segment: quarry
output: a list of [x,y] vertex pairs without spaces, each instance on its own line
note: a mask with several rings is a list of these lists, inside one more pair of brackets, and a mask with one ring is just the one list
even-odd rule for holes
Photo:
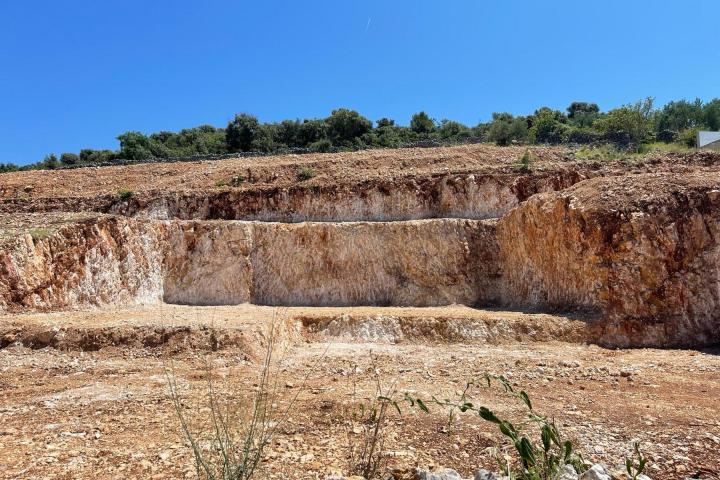
[[[377,384],[440,398],[455,398],[468,382],[487,373],[503,376],[523,390],[581,446],[586,460],[621,466],[636,441],[650,460],[646,474],[655,479],[716,478],[720,467],[720,350],[720,153],[708,151],[635,155],[619,160],[587,160],[565,147],[501,147],[479,144],[449,147],[401,149],[4,173],[0,180],[0,478],[196,478],[191,451],[186,448],[167,390],[168,364],[184,393],[202,387],[204,366],[210,363],[217,380],[251,392],[271,322],[283,348],[277,382],[297,403],[272,442],[263,465],[267,478],[319,478],[347,474],[345,445],[356,432],[345,430],[343,412],[351,398],[371,399]],[[457,417],[450,429],[443,415],[407,412],[390,420],[384,449],[397,479],[414,468],[452,467],[467,478],[479,467],[492,468],[499,434],[472,416]],[[522,417],[522,410],[482,389],[474,397],[512,418]],[[527,152],[533,160],[529,167],[519,161]]]

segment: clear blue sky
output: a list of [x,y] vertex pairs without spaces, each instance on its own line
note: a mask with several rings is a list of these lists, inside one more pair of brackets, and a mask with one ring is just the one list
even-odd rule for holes
[[661,104],[671,99],[720,97],[720,3],[716,0],[608,0],[598,1],[464,0],[373,0],[197,1],[175,0],[25,0],[0,3],[0,162],[30,163],[50,152],[77,151],[82,147],[117,149],[116,135],[127,130],[176,130],[208,123],[223,127],[235,112],[251,112],[263,121],[324,116],[338,106],[353,108],[374,120],[387,115],[406,125],[412,113],[424,109],[437,118],[452,118],[472,125],[489,118],[494,110],[525,114],[544,104],[562,110],[573,100],[596,101],[604,110],[651,95]]

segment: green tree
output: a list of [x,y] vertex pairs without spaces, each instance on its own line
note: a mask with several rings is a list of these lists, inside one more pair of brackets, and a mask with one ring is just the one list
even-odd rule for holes
[[436,131],[436,125],[434,120],[428,116],[426,112],[422,111],[413,115],[411,119],[410,125],[410,129],[414,132],[421,135],[428,135]]
[[720,98],[716,98],[706,104],[703,109],[703,121],[705,126],[714,131],[720,131]]
[[226,129],[226,142],[229,152],[251,151],[252,144],[260,124],[256,117],[245,113],[235,115],[234,119],[229,123]]
[[605,139],[622,147],[632,148],[637,149],[650,138],[653,126],[651,117],[653,113],[653,99],[649,97],[648,98],[631,105],[624,106],[610,111],[604,116],[595,121],[593,125],[598,131],[604,135]]
[[534,115],[529,118],[531,125],[529,133],[532,141],[538,143],[545,143],[556,144],[560,143],[564,140],[567,129],[566,123],[567,119],[560,111],[550,109],[547,107],[543,107],[535,111]]
[[39,165],[40,168],[52,170],[58,168],[60,164],[55,154],[52,153],[45,156],[43,160]]
[[488,140],[492,141],[501,146],[505,146],[511,143],[521,143],[527,141],[529,132],[526,119],[523,117],[515,117],[509,113],[493,113],[493,119],[489,127],[487,134]]
[[60,157],[60,162],[64,165],[74,165],[78,163],[79,161],[79,157],[77,154],[71,153],[62,153]]
[[572,102],[567,109],[568,114],[567,116],[571,124],[581,128],[590,127],[600,114],[600,110],[597,104],[585,102]]
[[667,104],[656,114],[655,127],[657,132],[679,132],[688,129],[699,127],[704,123],[704,118],[703,103],[699,98],[692,102],[686,100],[672,101]]
[[385,117],[376,121],[377,128],[391,127],[395,126],[395,122],[393,119],[385,118]]
[[314,119],[305,119],[299,126],[297,132],[297,146],[302,147],[308,147],[312,144],[320,140],[327,138],[328,132],[328,125],[324,120]]
[[16,165],[11,163],[0,163],[0,173],[4,173],[18,171],[19,169],[20,168]]
[[350,144],[358,138],[367,133],[372,129],[372,122],[368,119],[362,116],[356,111],[343,108],[332,111],[331,115],[326,120],[329,130],[330,137],[337,143],[346,145]]
[[472,135],[471,134],[470,130],[464,125],[459,122],[446,119],[442,119],[438,132],[441,138],[445,140],[456,140],[462,138],[466,138]]
[[118,154],[119,158],[123,159],[136,160],[146,159],[154,157],[150,148],[150,139],[142,133],[135,131],[131,131],[120,134],[117,138],[120,142],[120,150]]

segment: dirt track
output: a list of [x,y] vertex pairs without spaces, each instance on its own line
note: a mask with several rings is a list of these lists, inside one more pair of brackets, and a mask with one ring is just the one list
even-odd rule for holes
[[[285,401],[301,389],[300,399],[272,445],[264,468],[269,478],[322,478],[331,471],[347,471],[347,404],[372,398],[374,380],[427,397],[456,398],[468,380],[480,378],[484,372],[503,374],[530,394],[537,409],[556,418],[566,434],[579,442],[587,459],[618,465],[636,438],[651,459],[650,476],[661,479],[680,479],[702,468],[712,471],[720,470],[720,414],[715,401],[720,395],[720,358],[717,351],[665,350],[610,350],[574,343],[520,341],[504,338],[492,343],[468,342],[454,343],[442,338],[417,337],[398,343],[370,343],[309,332],[292,318],[302,318],[308,326],[314,313],[321,323],[344,309],[297,309],[283,311],[288,324],[282,335],[291,345],[285,352],[279,375]],[[203,390],[205,358],[210,358],[219,385],[232,378],[233,391],[249,391],[254,383],[265,328],[275,311],[266,307],[193,307],[165,306],[147,309],[4,317],[4,337],[7,341],[11,325],[49,337],[74,328],[78,331],[126,326],[156,331],[159,326],[190,327],[185,336],[149,347],[119,338],[99,348],[71,342],[36,350],[14,344],[0,350],[0,453],[0,478],[190,478],[194,476],[189,450],[184,446],[168,396],[164,367],[172,365],[184,396],[194,398],[187,389]],[[468,414],[447,431],[446,416],[436,409],[431,416],[413,412],[391,418],[388,449],[395,452],[390,464],[400,469],[420,465],[450,466],[467,475],[478,466],[494,466],[488,448],[500,439],[494,429]],[[486,317],[525,324],[531,319],[540,327],[575,321],[566,317],[477,311],[460,306],[437,309],[350,309],[355,316],[442,316],[475,320]],[[473,389],[474,400],[516,420],[523,414],[516,401],[495,390]],[[212,352],[204,332],[211,325],[220,337],[233,329],[237,341]],[[309,374],[308,383],[302,387],[302,377]],[[360,394],[350,396],[355,384]]]

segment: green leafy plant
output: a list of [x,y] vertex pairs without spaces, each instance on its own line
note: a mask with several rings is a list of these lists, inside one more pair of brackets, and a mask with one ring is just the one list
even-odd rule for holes
[[130,200],[134,196],[134,192],[132,190],[126,189],[119,189],[118,194],[119,198],[124,201]]
[[637,480],[644,471],[647,463],[647,459],[643,456],[639,448],[639,444],[636,442],[634,445],[634,455],[630,458],[626,458],[625,464],[627,473],[632,480]]
[[587,470],[587,465],[576,451],[572,442],[563,438],[555,422],[535,410],[527,393],[523,391],[516,392],[504,377],[486,374],[483,381],[488,388],[496,381],[505,391],[521,401],[528,411],[527,416],[529,422],[539,428],[540,436],[539,441],[533,441],[523,432],[521,427],[497,416],[494,412],[486,407],[477,405],[467,400],[467,392],[475,383],[469,382],[459,401],[440,400],[433,396],[430,400],[424,400],[406,393],[399,402],[391,397],[381,397],[384,401],[401,411],[401,402],[427,413],[431,412],[428,405],[435,405],[448,409],[453,416],[457,412],[474,412],[482,419],[495,425],[507,440],[515,454],[515,463],[503,459],[499,454],[495,456],[503,473],[512,479],[525,480],[552,480],[564,465],[571,465],[578,473]]
[[297,179],[300,181],[306,181],[316,176],[315,170],[310,167],[304,166],[300,168],[299,169],[297,173]]
[[[278,369],[281,362],[275,361],[278,320],[274,318],[268,330],[266,351],[260,370],[255,391],[248,396],[243,390],[239,394],[221,393],[215,386],[210,361],[206,362],[206,385],[203,397],[182,398],[174,371],[170,366],[165,369],[171,399],[182,432],[192,451],[198,478],[210,480],[248,480],[255,477],[265,456],[266,448],[291,411],[313,368],[309,372],[296,392],[287,402],[285,408],[279,407],[281,400]],[[190,416],[193,406],[198,407],[192,422]]]
[[531,166],[533,161],[533,157],[530,151],[526,150],[520,159],[518,169],[523,172],[528,172],[531,170]]
[[[359,475],[366,479],[373,479],[380,478],[386,472],[388,457],[385,447],[387,436],[387,424],[392,411],[391,402],[384,400],[395,395],[395,382],[384,387],[378,374],[374,373],[374,387],[377,394],[370,401],[357,404],[353,402],[351,409],[345,416],[349,419],[347,432],[348,440],[348,472],[352,475]],[[371,364],[370,371],[378,372],[372,352],[370,356]],[[352,398],[357,397],[357,385],[353,381],[352,392]],[[351,365],[351,371],[355,371],[358,365]]]

